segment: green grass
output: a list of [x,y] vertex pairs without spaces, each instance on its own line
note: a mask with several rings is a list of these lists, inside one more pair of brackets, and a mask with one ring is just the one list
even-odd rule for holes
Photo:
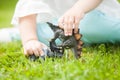
[[11,0],[13,1],[5,0],[1,0],[0,3],[0,28],[8,27],[12,27],[11,22],[13,15],[16,3],[18,0]]
[[0,44],[0,80],[119,80],[120,76],[120,48],[119,46],[109,45],[108,46],[110,47],[107,47],[103,44],[90,47],[87,47],[83,48],[83,51],[82,56],[79,60],[63,58],[59,59],[54,59],[54,62],[52,59],[48,58],[43,62],[38,61],[34,62],[32,62],[23,55],[20,42],[13,42],[15,43]]

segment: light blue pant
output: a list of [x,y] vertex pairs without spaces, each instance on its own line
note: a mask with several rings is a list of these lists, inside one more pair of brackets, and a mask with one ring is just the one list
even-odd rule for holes
[[[117,19],[113,17],[108,16],[105,14],[99,11],[95,10],[90,12],[89,12],[80,23],[79,27],[80,29],[80,33],[83,35],[82,40],[85,44],[98,43],[104,43],[109,42],[111,43],[120,42],[120,19]],[[40,41],[48,45],[49,45],[49,41],[54,35],[53,31],[52,31],[46,23],[38,23],[37,31],[38,35]],[[57,19],[53,19],[55,20],[51,21],[52,23],[57,24]]]

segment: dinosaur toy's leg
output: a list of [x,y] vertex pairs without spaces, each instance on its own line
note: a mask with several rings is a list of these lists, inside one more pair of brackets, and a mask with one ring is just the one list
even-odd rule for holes
[[76,59],[80,58],[78,54],[77,47],[72,47],[74,48],[71,48],[74,55]]
[[80,39],[77,43],[77,53],[80,58],[81,56],[81,55],[83,43]]

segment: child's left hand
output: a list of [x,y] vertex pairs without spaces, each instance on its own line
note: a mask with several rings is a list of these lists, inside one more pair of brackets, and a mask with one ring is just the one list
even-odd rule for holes
[[78,8],[80,7],[74,6],[66,12],[61,18],[60,16],[59,23],[59,27],[64,29],[64,33],[67,37],[68,36],[72,35],[72,30],[74,27],[74,33],[77,33],[80,20],[83,18],[84,14],[84,12],[83,12]]

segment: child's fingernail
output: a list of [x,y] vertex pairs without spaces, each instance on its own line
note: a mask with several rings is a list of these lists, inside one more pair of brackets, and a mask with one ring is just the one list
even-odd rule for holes
[[68,36],[68,34],[65,34],[65,36]]
[[41,56],[44,56],[46,54],[42,53]]
[[73,34],[69,33],[70,36]]
[[65,31],[64,35],[67,36],[68,35]]

